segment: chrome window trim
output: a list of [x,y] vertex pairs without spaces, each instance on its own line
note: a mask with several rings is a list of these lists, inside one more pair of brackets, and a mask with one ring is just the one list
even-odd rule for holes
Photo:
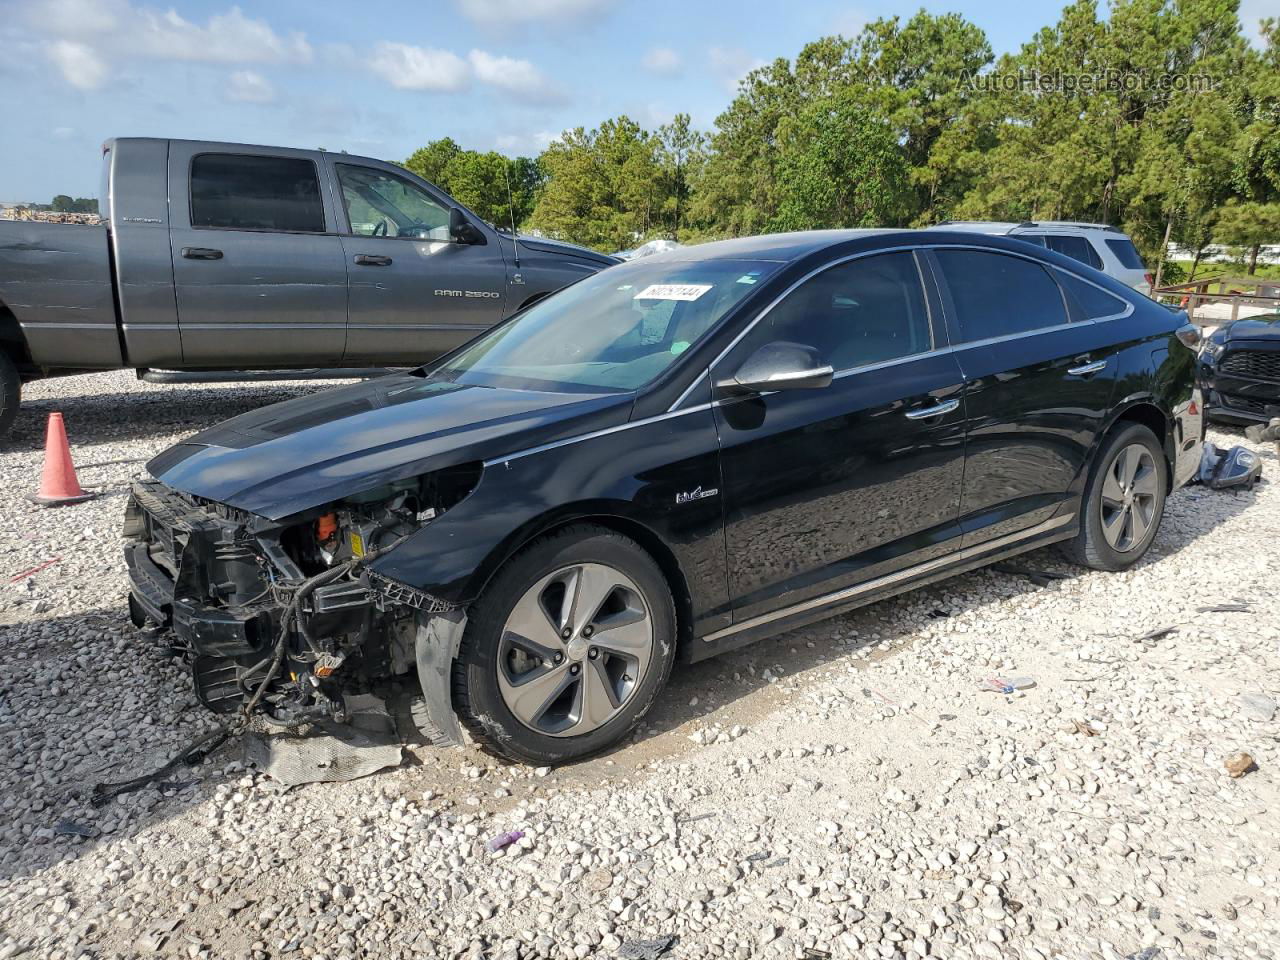
[[[981,245],[951,242],[953,243],[921,243],[890,248],[881,248],[849,255],[821,265],[799,278],[762,309],[707,366],[708,371],[719,363],[758,323],[799,286],[823,271],[855,260],[877,255],[902,251],[932,251],[952,249],[972,250],[1019,258],[1035,264],[1046,270],[1062,269],[1053,264],[1047,264],[1031,255]],[[1094,323],[1129,315],[1134,309],[1130,303],[1126,312],[1116,316],[1050,326],[982,340],[957,343],[899,360],[915,359],[934,353],[940,353],[1015,339],[1088,323]],[[702,380],[700,375],[677,399],[669,408],[668,413],[677,410]],[[842,376],[873,367],[872,365],[844,369],[835,376]],[[931,310],[926,296],[926,311]]]
[[1053,270],[1066,275],[1080,282],[1093,286],[1105,294],[1125,304],[1125,309],[1118,313],[1105,315],[1097,318],[1086,317],[1084,322],[1091,323],[1099,323],[1117,319],[1122,319],[1132,315],[1135,309],[1134,305],[1098,284],[1074,272],[1058,266],[1054,266]]
[[1069,524],[1077,517],[1075,511],[1059,517],[1053,517],[1032,527],[970,547],[839,590],[756,616],[701,637],[702,642],[713,642],[722,638],[793,615],[828,606],[943,568],[951,564],[976,557],[986,552],[1049,532]]

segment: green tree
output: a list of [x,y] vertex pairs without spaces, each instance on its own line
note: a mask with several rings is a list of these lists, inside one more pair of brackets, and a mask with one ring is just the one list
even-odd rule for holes
[[699,176],[706,159],[706,135],[692,128],[690,115],[680,112],[670,123],[660,127],[656,134],[658,142],[658,164],[662,181],[663,205],[662,214],[669,239],[678,239],[685,220],[692,184]]
[[1233,198],[1219,210],[1214,229],[1214,239],[1231,246],[1246,248],[1249,252],[1247,274],[1255,275],[1260,247],[1265,244],[1280,243],[1280,203],[1240,202]]
[[74,199],[68,195],[60,195],[53,196],[51,204],[51,209],[55,212],[63,213],[68,212],[72,212],[74,205]]
[[589,131],[581,127],[566,131],[545,150],[538,161],[548,178],[534,208],[530,223],[552,236],[607,250],[633,246],[657,227],[664,204],[663,185],[658,160],[659,140],[625,115],[608,121]]
[[769,223],[770,229],[787,230],[900,225],[910,211],[909,167],[890,123],[863,105],[850,89],[807,106],[797,117],[784,119],[779,126],[779,199],[777,215]]
[[482,218],[500,228],[509,229],[513,218],[518,228],[530,216],[543,180],[537,161],[527,157],[507,158],[493,151],[483,152],[464,149],[448,137],[429,143],[412,154],[403,164],[406,168],[438,186]]

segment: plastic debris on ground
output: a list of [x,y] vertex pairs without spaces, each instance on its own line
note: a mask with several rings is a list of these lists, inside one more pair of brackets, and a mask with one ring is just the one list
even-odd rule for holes
[[517,830],[502,833],[495,836],[486,842],[486,849],[491,852],[497,852],[502,850],[521,840],[526,834],[522,831]]
[[248,733],[244,736],[245,759],[287,789],[307,783],[344,782],[364,777],[402,764],[403,746],[382,700],[371,696],[347,698],[352,719],[349,724],[322,722],[314,724],[305,734],[291,732],[274,734]]
[[1224,451],[1207,441],[1203,446],[1201,462],[1196,478],[1201,484],[1215,490],[1242,487],[1249,490],[1261,477],[1262,467],[1261,460],[1255,452],[1246,447],[1236,446]]
[[1036,684],[1033,678],[1025,676],[1020,676],[1007,679],[996,676],[986,678],[980,685],[978,689],[990,692],[996,692],[1009,695],[1021,690],[1033,688]]
[[672,935],[662,937],[650,940],[639,940],[627,941],[622,944],[617,955],[624,960],[656,960],[664,954],[676,941],[676,937]]

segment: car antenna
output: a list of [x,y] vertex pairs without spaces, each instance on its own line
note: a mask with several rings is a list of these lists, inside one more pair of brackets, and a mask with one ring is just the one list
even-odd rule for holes
[[520,261],[518,237],[514,213],[514,202],[509,173],[509,162],[504,164],[504,177],[508,195],[510,220],[513,243],[514,266],[518,277],[520,269]]

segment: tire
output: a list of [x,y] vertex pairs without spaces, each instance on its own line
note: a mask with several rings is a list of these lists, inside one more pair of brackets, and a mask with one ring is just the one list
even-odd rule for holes
[[0,350],[0,438],[8,433],[18,413],[21,395],[21,379],[17,369],[9,355]]
[[[1162,519],[1167,492],[1169,467],[1160,443],[1150,429],[1142,425],[1130,423],[1114,431],[1105,438],[1089,478],[1082,502],[1084,514],[1080,532],[1074,539],[1063,544],[1064,553],[1076,563],[1099,571],[1119,571],[1129,568],[1144,556],[1155,537]],[[1125,477],[1130,481],[1126,492]]]
[[623,739],[648,711],[669,677],[675,655],[676,615],[669,585],[653,558],[631,539],[601,527],[577,524],[534,541],[500,569],[471,610],[453,670],[453,702],[460,720],[482,747],[508,759],[539,765],[555,765],[598,753]]

